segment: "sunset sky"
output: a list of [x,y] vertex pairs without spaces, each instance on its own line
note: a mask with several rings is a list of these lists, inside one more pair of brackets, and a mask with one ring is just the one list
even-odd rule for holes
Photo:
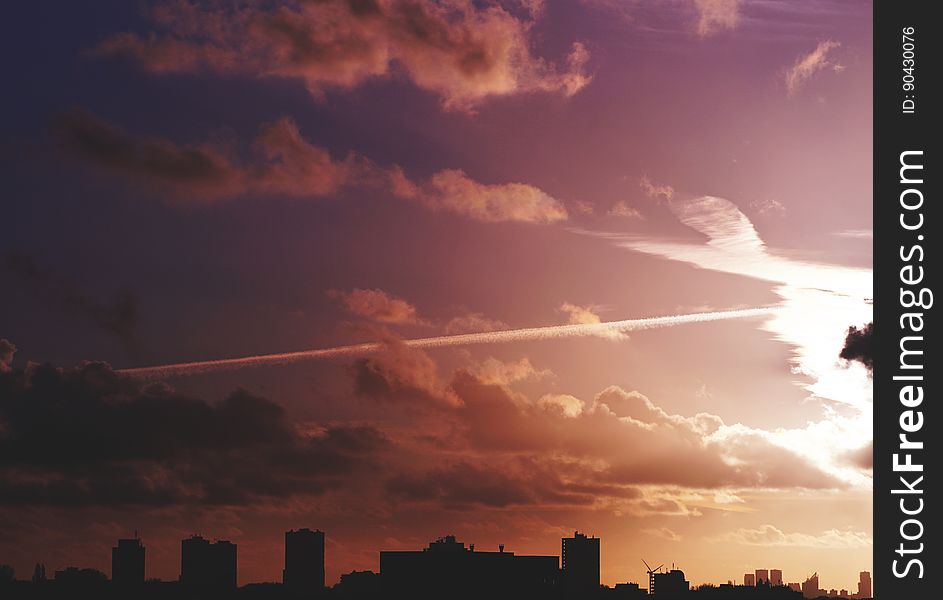
[[[734,581],[757,568],[780,568],[789,582],[819,571],[822,587],[855,589],[859,570],[871,570],[871,382],[864,366],[838,359],[847,328],[871,321],[871,7],[869,2],[757,0],[386,0],[19,3],[3,22],[2,218],[0,224],[0,560],[27,578],[38,561],[51,570],[74,564],[110,571],[110,546],[138,530],[147,548],[147,577],[177,578],[181,539],[194,532],[239,544],[239,583],[280,580],[286,528],[320,528],[327,533],[327,583],[352,570],[377,569],[379,549],[417,549],[447,533],[483,549],[559,555],[561,537],[577,530],[602,536],[602,581],[647,583],[642,559],[679,566],[693,583]],[[772,312],[643,330],[420,348],[403,342],[419,338],[756,308]],[[343,346],[379,341],[379,352],[140,378],[116,370]]]

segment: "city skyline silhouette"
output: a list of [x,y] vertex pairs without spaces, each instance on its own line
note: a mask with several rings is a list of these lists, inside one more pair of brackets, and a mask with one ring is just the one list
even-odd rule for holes
[[[447,534],[416,550],[380,550],[377,571],[352,571],[341,575],[335,584],[325,583],[325,532],[299,527],[285,532],[284,568],[280,582],[263,581],[237,585],[237,546],[227,540],[212,540],[195,533],[180,542],[180,575],[174,582],[146,576],[146,547],[138,536],[119,539],[111,552],[111,577],[96,569],[71,565],[47,574],[45,563],[37,563],[29,580],[17,580],[13,568],[0,562],[0,591],[6,590],[14,598],[43,598],[55,593],[95,598],[105,595],[145,594],[157,598],[171,594],[197,598],[227,597],[239,593],[270,597],[314,598],[327,597],[371,599],[395,593],[396,597],[437,598],[447,589],[453,597],[484,598],[682,598],[692,594],[720,598],[841,598],[863,600],[872,598],[870,572],[860,571],[857,591],[821,588],[817,570],[800,582],[786,582],[781,569],[759,569],[743,575],[743,580],[692,585],[676,565],[653,567],[642,558],[648,577],[647,582],[627,581],[610,586],[600,583],[600,557],[603,538],[575,531],[571,537],[562,537],[560,555],[520,555],[500,544],[496,550],[483,550]],[[168,588],[166,584],[176,583],[178,587]]]

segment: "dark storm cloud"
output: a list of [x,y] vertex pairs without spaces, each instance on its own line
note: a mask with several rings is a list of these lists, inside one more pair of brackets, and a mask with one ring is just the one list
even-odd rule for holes
[[[80,108],[55,118],[53,130],[60,146],[76,157],[101,169],[145,185],[147,190],[163,192],[177,202],[208,203],[254,194],[259,196],[309,199],[331,197],[345,189],[388,190],[395,197],[421,205],[431,210],[449,212],[482,222],[520,222],[548,224],[566,220],[569,214],[562,202],[532,185],[521,183],[486,184],[476,181],[460,169],[443,169],[424,181],[412,181],[400,167],[382,168],[366,158],[350,152],[343,160],[334,159],[328,150],[312,143],[302,135],[296,122],[286,117],[262,126],[252,144],[239,153],[214,141],[187,145],[160,138],[150,138],[128,134]],[[381,290],[354,290],[344,298],[350,309],[377,309]]]
[[137,297],[129,291],[119,291],[112,304],[103,304],[95,300],[67,277],[43,266],[31,255],[23,252],[9,251],[4,257],[5,266],[28,290],[36,300],[49,305],[55,305],[71,313],[88,319],[106,332],[119,338],[130,347],[135,346],[139,310]]
[[69,370],[37,365],[0,373],[0,505],[131,505],[160,506],[176,504],[248,504],[259,498],[321,493],[341,486],[348,477],[376,465],[379,452],[388,446],[386,438],[376,429],[364,426],[330,426],[313,435],[303,434],[288,421],[282,408],[270,401],[239,390],[216,404],[178,394],[165,386],[144,386],[119,375],[104,363],[88,363]]
[[227,166],[208,152],[195,148],[183,148],[159,139],[141,139],[132,137],[120,130],[99,120],[83,109],[75,109],[56,117],[52,128],[64,144],[107,167],[173,180],[186,181],[215,180],[225,177],[229,171]]
[[469,507],[475,505],[499,507],[524,504],[535,504],[537,500],[535,493],[526,486],[523,482],[497,471],[484,470],[464,462],[448,467],[434,469],[418,475],[400,475],[390,480],[387,487],[391,493],[410,500],[427,501],[431,500],[448,507]]
[[[773,443],[763,432],[739,425],[727,426],[719,416],[703,413],[688,417],[669,413],[638,392],[611,386],[586,403],[572,396],[547,394],[534,401],[501,385],[489,384],[465,369],[454,372],[448,384],[438,384],[433,364],[420,350],[409,349],[418,356],[405,357],[393,352],[383,358],[361,359],[351,369],[357,394],[387,403],[387,409],[414,410],[447,433],[441,445],[449,451],[449,460],[430,463],[424,457],[403,468],[387,481],[387,491],[404,500],[448,508],[524,506],[541,504],[584,505],[591,499],[607,498],[638,501],[638,486],[646,484],[700,489],[749,488],[806,489],[843,488],[846,484],[789,449]],[[429,403],[429,390],[436,390],[445,403]]]
[[531,459],[520,458],[515,461],[505,461],[502,465],[480,466],[464,461],[430,470],[416,475],[402,474],[390,479],[386,488],[393,494],[409,500],[434,503],[447,508],[467,509],[474,506],[503,507],[518,505],[556,504],[577,505],[590,505],[596,499],[591,490],[571,490],[550,467]]
[[383,348],[372,356],[358,359],[352,363],[348,369],[353,379],[354,391],[358,396],[380,400],[394,402],[401,406],[413,408],[423,407],[428,408],[452,405],[455,401],[454,395],[439,382],[437,363],[426,353],[419,349],[408,347],[400,340],[384,332],[379,332],[384,344]]
[[866,366],[869,371],[873,371],[873,344],[872,340],[873,328],[873,322],[860,328],[853,326],[849,327],[844,346],[839,356],[846,360],[857,360]]
[[163,191],[173,192],[176,199],[192,202],[208,202],[237,197],[249,193],[271,196],[314,198],[331,194],[352,183],[370,183],[371,176],[377,176],[372,165],[352,155],[343,161],[334,160],[326,150],[310,143],[302,137],[297,125],[291,118],[285,118],[263,125],[250,148],[243,148],[243,156],[237,158],[235,150],[212,140],[196,144],[181,144],[162,138],[131,135],[81,109],[75,109],[54,118],[53,132],[60,146],[73,155],[104,170],[153,186],[157,183]]
[[74,154],[103,168],[135,176],[140,176],[185,187],[206,187],[208,191],[235,185],[238,175],[219,149],[208,146],[180,146],[160,138],[145,138],[135,137],[99,119],[84,109],[77,108],[57,116],[52,122],[52,131],[61,145]]

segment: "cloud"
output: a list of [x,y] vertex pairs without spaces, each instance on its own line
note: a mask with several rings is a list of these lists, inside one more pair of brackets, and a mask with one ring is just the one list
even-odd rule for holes
[[567,302],[565,302],[557,309],[568,315],[568,323],[573,324],[596,324],[601,322],[600,317],[593,311],[591,307],[584,307]]
[[660,202],[663,201],[671,201],[673,198],[675,193],[673,187],[666,185],[656,185],[646,176],[642,176],[639,181],[640,187],[647,197]]
[[869,372],[873,372],[873,322],[870,322],[861,328],[854,326],[849,326],[845,340],[844,345],[840,353],[840,358],[850,361],[855,360],[865,365]]
[[818,535],[807,534],[798,532],[786,533],[771,524],[766,524],[755,529],[741,528],[722,536],[717,540],[723,542],[757,546],[763,546],[844,549],[867,548],[872,547],[872,539],[867,533],[856,531],[844,531],[836,529],[827,530]]
[[539,505],[544,508],[555,504],[574,505],[588,505],[594,503],[594,497],[583,490],[571,490],[550,467],[537,461],[526,458],[519,458],[506,462],[482,466],[464,461],[415,474],[401,474],[390,479],[386,487],[391,493],[404,499],[422,503],[431,503],[450,509],[467,509],[477,506],[502,508],[520,505]]
[[[586,307],[573,304],[565,301],[557,310],[568,314],[568,324],[596,324],[601,323],[601,318],[595,311],[597,307],[591,306]],[[629,336],[624,332],[612,330],[602,331],[597,336],[614,340],[627,340]]]
[[[873,296],[871,269],[842,266],[797,259],[770,250],[760,237],[750,219],[730,201],[713,195],[673,200],[667,205],[681,222],[705,237],[707,241],[685,241],[636,235],[614,236],[606,233],[606,238],[627,249],[686,263],[698,268],[739,275],[773,283],[773,290],[783,301],[762,326],[779,340],[792,345],[794,356],[791,361],[796,373],[808,377],[807,389],[817,397],[847,404],[860,412],[861,419],[868,419],[871,412],[871,383],[865,372],[838,368],[836,356],[844,342],[848,321],[866,322],[871,320],[872,308],[865,300]],[[859,422],[846,440],[857,446],[864,442],[862,432],[872,430],[868,422]]]
[[156,185],[177,199],[192,202],[209,202],[249,195],[306,199],[337,195],[346,188],[383,189],[400,198],[411,200],[432,210],[448,212],[483,222],[512,221],[545,224],[566,220],[568,216],[563,203],[534,186],[522,183],[482,184],[472,179],[461,170],[447,169],[438,172],[422,183],[410,181],[399,167],[381,168],[365,158],[350,154],[342,160],[332,158],[328,151],[307,141],[301,134],[295,121],[287,117],[262,126],[248,153],[248,158],[236,159],[234,151],[214,142],[191,145],[179,145],[164,139],[135,137],[101,121],[86,111],[77,109],[57,117],[53,129],[61,145],[74,155],[108,172],[144,182],[151,188]]
[[786,208],[782,203],[775,199],[771,198],[767,198],[767,199],[751,201],[750,208],[757,214],[763,217],[781,216],[786,213]]
[[546,394],[538,399],[537,404],[540,408],[553,412],[557,412],[564,417],[575,418],[582,414],[584,408],[582,402],[577,398],[568,394]]
[[216,404],[182,395],[163,385],[143,385],[117,374],[105,363],[88,363],[67,370],[37,365],[0,374],[0,420],[5,424],[0,446],[0,506],[95,506],[246,505],[267,498],[285,498],[298,494],[319,494],[342,487],[351,476],[378,467],[380,453],[390,446],[384,435],[370,426],[328,425],[311,434],[302,433],[288,421],[283,409],[270,401],[239,390]]
[[368,165],[359,164],[356,157],[350,156],[344,161],[334,161],[325,150],[309,143],[302,138],[295,122],[287,117],[263,126],[252,148],[252,160],[246,162],[230,157],[235,153],[215,142],[187,145],[180,145],[161,138],[135,137],[98,119],[83,109],[76,109],[55,118],[53,129],[61,144],[74,155],[107,171],[161,186],[166,190],[193,200],[210,201],[235,197],[251,193],[269,196],[302,197],[318,197],[336,193],[342,186],[364,178]]
[[531,31],[540,3],[525,3],[526,17],[516,16],[495,2],[483,5],[463,0],[436,2],[429,0],[325,0],[277,6],[259,1],[241,3],[221,2],[198,7],[186,1],[164,3],[149,12],[156,30],[146,35],[124,33],[113,36],[98,47],[97,54],[126,57],[151,72],[210,72],[267,79],[280,78],[301,81],[313,96],[320,97],[328,89],[351,89],[373,79],[388,79],[395,73],[403,74],[415,85],[438,96],[445,110],[471,111],[490,98],[542,92],[573,96],[592,80],[585,68],[590,56],[583,43],[574,42],[562,68],[532,54]]
[[347,292],[331,290],[328,295],[340,301],[349,312],[378,322],[392,324],[427,324],[424,320],[419,317],[416,307],[405,300],[391,295],[379,289],[357,289]]
[[740,11],[741,0],[693,0],[698,15],[697,32],[699,36],[706,37],[724,30],[733,30],[740,24]]
[[736,495],[728,492],[716,492],[713,497],[713,501],[717,504],[742,504],[746,502],[743,499]]
[[88,363],[69,370],[36,365],[0,374],[0,505],[109,506],[252,506],[278,499],[329,493],[362,494],[368,485],[380,485],[401,501],[457,509],[535,505],[584,506],[617,503],[632,514],[688,514],[697,504],[688,490],[712,490],[720,501],[743,489],[844,488],[846,482],[817,468],[797,452],[773,442],[762,431],[724,422],[719,416],[703,413],[687,416],[670,413],[639,392],[610,387],[588,401],[553,390],[533,398],[507,389],[510,383],[550,376],[525,359],[507,362],[489,358],[440,380],[437,365],[426,353],[388,339],[379,353],[349,366],[355,395],[383,403],[384,420],[393,423],[400,415],[423,424],[421,436],[381,430],[367,421],[292,424],[280,406],[241,390],[214,404],[186,396],[163,384],[144,385],[120,375],[103,363]]
[[589,202],[581,200],[574,200],[567,203],[570,207],[575,213],[585,215],[593,215],[595,212],[595,208],[593,204]]
[[624,201],[619,201],[612,206],[608,212],[608,215],[622,218],[633,219],[644,219],[643,215],[636,209],[630,206]]
[[[668,22],[672,30],[682,30],[686,33],[694,33],[701,39],[723,32],[736,29],[741,23],[740,11],[742,0],[687,0],[659,3],[622,0],[581,0],[582,4],[602,9],[628,24],[633,24],[644,29],[658,27],[663,30]],[[692,28],[690,21],[692,16],[696,18]],[[679,10],[679,5],[683,5],[684,10]]]
[[248,168],[249,191],[265,195],[292,197],[316,197],[335,193],[345,185],[356,182],[363,183],[372,166],[350,154],[344,161],[335,161],[325,149],[313,145],[302,137],[295,121],[289,118],[282,118],[263,127],[255,141],[255,146],[261,158],[258,163]]
[[873,229],[847,229],[845,230],[838,231],[831,234],[838,237],[842,237],[856,239],[873,239]]
[[662,527],[658,528],[653,528],[643,529],[642,532],[655,537],[674,542],[681,541],[682,537],[677,533],[667,527]]
[[874,457],[874,448],[873,441],[872,441],[859,448],[853,449],[845,453],[844,457],[848,463],[860,469],[869,470],[873,469]]
[[134,348],[137,344],[137,332],[139,317],[139,305],[137,297],[127,290],[117,293],[114,300],[111,304],[102,303],[91,296],[67,277],[41,265],[34,256],[22,252],[12,251],[5,254],[5,264],[7,268],[30,293],[37,302],[55,307],[93,323],[103,331],[120,339],[128,348]]
[[450,212],[482,222],[499,222],[510,221],[545,224],[566,220],[569,215],[562,202],[537,188],[524,183],[483,184],[472,180],[462,170],[448,169],[436,173],[427,181],[422,184],[413,183],[399,170],[392,171],[393,195],[415,201],[433,210]]
[[136,138],[102,121],[83,109],[74,109],[56,117],[53,122],[53,132],[62,146],[81,158],[106,170],[134,177],[140,177],[182,191],[188,191],[211,197],[232,194],[243,188],[242,175],[226,156],[222,149],[209,143],[184,146],[159,138]]
[[[736,492],[746,489],[774,490],[848,487],[844,481],[816,467],[791,449],[771,442],[763,431],[725,423],[719,416],[703,413],[687,416],[669,413],[640,393],[611,386],[587,402],[566,393],[550,392],[532,399],[505,386],[512,377],[500,376],[489,380],[466,369],[459,369],[447,385],[455,401],[450,404],[418,402],[414,391],[412,408],[425,423],[423,442],[430,446],[413,448],[413,454],[400,456],[386,483],[386,490],[405,503],[463,511],[477,506],[502,508],[529,505],[618,507],[617,511],[635,515],[668,514],[696,514],[700,505],[726,511],[747,504]],[[406,409],[404,403],[394,403],[390,409]],[[533,372],[529,362],[519,370]]]
[[806,84],[809,79],[819,72],[827,68],[831,68],[837,72],[843,70],[842,66],[829,60],[829,55],[833,49],[840,47],[840,43],[832,40],[826,40],[818,43],[815,49],[809,53],[799,57],[794,64],[786,71],[785,79],[788,95],[793,96]]
[[467,333],[490,332],[510,329],[509,325],[499,320],[490,318],[479,312],[472,312],[454,317],[445,324],[444,334],[451,335]]
[[13,359],[17,349],[13,343],[4,338],[0,338],[0,373],[6,373],[11,371]]
[[549,369],[537,369],[527,357],[514,361],[504,362],[493,357],[489,357],[469,368],[476,378],[486,384],[506,386],[519,381],[546,379],[554,375]]
[[466,371],[458,371],[453,378],[451,388],[460,402],[453,410],[456,428],[471,452],[564,457],[574,467],[568,474],[568,481],[613,486],[670,485],[701,489],[752,488],[845,488],[846,483],[820,470],[786,447],[774,444],[756,430],[737,425],[727,425],[719,416],[703,413],[688,417],[668,413],[637,392],[628,392],[617,387],[607,388],[588,403],[566,394],[548,394],[535,401],[530,401],[499,386],[486,384]]
[[424,351],[404,345],[400,340],[391,338],[384,341],[381,350],[373,356],[357,359],[350,368],[354,378],[354,389],[357,394],[364,397],[410,405],[418,403],[429,405],[452,404],[455,400],[450,390],[446,389],[439,380],[436,363]]

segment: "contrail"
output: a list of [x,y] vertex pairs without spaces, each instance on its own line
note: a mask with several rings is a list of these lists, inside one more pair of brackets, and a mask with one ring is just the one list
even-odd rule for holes
[[[594,336],[675,326],[684,324],[769,315],[776,309],[770,307],[755,308],[613,321],[594,324],[577,324],[537,327],[511,330],[450,335],[406,340],[399,342],[408,347],[421,348],[435,348],[464,345],[506,343],[511,342]],[[261,366],[290,364],[301,361],[370,354],[383,348],[385,344],[380,342],[372,342],[327,348],[233,358],[170,364],[146,367],[119,369],[120,373],[144,379],[188,375]]]

